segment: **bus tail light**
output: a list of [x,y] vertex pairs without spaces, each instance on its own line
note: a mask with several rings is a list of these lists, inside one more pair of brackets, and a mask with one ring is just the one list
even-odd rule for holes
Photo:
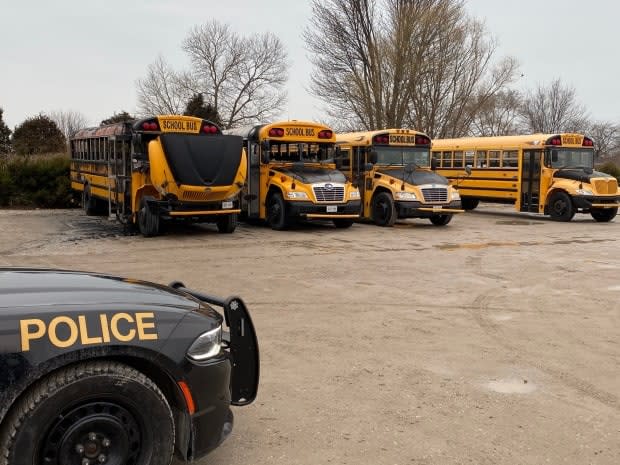
[[318,134],[318,138],[323,139],[331,139],[333,136],[333,132],[330,130],[321,130]]
[[584,137],[583,141],[582,146],[587,147],[593,147],[594,145],[594,144],[593,140],[587,137]]
[[269,130],[268,136],[271,137],[283,137],[284,135],[284,129],[280,128],[273,128]]
[[430,139],[427,137],[423,135],[416,135],[415,138],[415,144],[418,145],[430,145],[431,143]]

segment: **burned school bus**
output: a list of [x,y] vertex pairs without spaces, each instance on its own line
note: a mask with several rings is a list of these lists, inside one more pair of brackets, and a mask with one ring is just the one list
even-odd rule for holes
[[221,299],[187,289],[179,282],[168,286],[98,274],[52,270],[0,268],[0,465],[168,465],[174,453],[181,460],[190,461],[200,457],[216,447],[230,434],[234,422],[230,405],[247,405],[256,398],[259,376],[259,353],[255,331],[247,308],[238,296]]
[[235,230],[239,208],[238,195],[246,180],[247,166],[241,138],[224,135],[218,126],[209,121],[194,117],[177,115],[161,115],[132,122],[123,122],[80,130],[70,141],[71,169],[71,187],[81,192],[85,212],[89,215],[99,213],[113,215],[124,224],[136,226],[145,237],[159,234],[162,220],[182,219],[186,221],[214,222],[221,233],[230,233]]

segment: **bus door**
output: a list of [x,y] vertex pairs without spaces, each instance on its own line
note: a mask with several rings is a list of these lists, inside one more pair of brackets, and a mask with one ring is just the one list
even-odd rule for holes
[[260,200],[260,173],[261,169],[260,162],[260,148],[258,143],[254,142],[248,142],[247,146],[248,170],[247,176],[245,194],[241,196],[242,210],[246,210],[249,218],[256,218],[259,216]]
[[538,213],[539,209],[541,174],[541,163],[542,151],[524,151],[522,156],[521,177],[521,206],[520,211],[525,212],[531,212]]
[[360,193],[360,197],[363,201],[366,189],[366,176],[367,174],[365,170],[365,148],[357,146],[353,146],[351,149],[352,177],[351,182],[357,185],[359,189]]

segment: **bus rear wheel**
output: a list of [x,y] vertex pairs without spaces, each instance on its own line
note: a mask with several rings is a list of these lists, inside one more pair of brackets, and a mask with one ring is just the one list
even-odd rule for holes
[[217,222],[218,233],[226,233],[226,234],[234,232],[236,228],[237,224],[237,214],[225,214],[218,217]]
[[270,227],[275,230],[283,230],[288,227],[288,223],[286,215],[286,208],[284,200],[282,196],[279,192],[274,192],[269,197],[267,203],[267,221]]
[[461,204],[463,209],[466,210],[473,210],[479,205],[479,201],[478,199],[465,197],[461,197]]
[[138,214],[138,226],[141,233],[144,237],[151,237],[156,235],[159,233],[160,225],[160,218],[156,211],[153,211],[153,208],[148,205],[148,201],[155,200],[153,197],[145,196],[140,201],[140,208]]
[[548,209],[551,219],[555,221],[569,222],[574,217],[575,211],[570,197],[566,192],[559,191],[552,194],[549,200]]
[[598,222],[608,222],[612,220],[617,214],[619,208],[610,208],[608,209],[592,209],[590,213],[594,220]]
[[58,371],[41,380],[20,398],[12,408],[7,418],[0,441],[0,464],[23,465],[41,464],[60,465],[98,465],[104,463],[108,465],[169,465],[174,449],[175,428],[171,408],[165,396],[153,381],[131,367],[115,362],[98,361],[79,364]]
[[444,226],[448,224],[451,220],[453,216],[452,214],[445,214],[443,215],[434,215],[430,217],[430,220],[433,225],[438,226]]
[[396,219],[396,211],[394,201],[390,194],[386,192],[380,192],[373,197],[372,206],[372,218],[375,223],[380,226],[393,226]]

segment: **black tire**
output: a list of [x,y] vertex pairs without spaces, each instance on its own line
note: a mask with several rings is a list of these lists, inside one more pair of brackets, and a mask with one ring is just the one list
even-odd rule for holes
[[372,218],[375,223],[380,226],[393,226],[396,220],[396,211],[394,201],[391,195],[387,192],[380,192],[374,196],[372,202]]
[[461,198],[461,205],[464,210],[474,210],[479,204],[479,199],[474,198],[462,197]]
[[561,191],[557,191],[550,196],[548,203],[548,211],[552,220],[566,222],[570,221],[575,216],[575,210],[570,197],[567,193]]
[[91,194],[89,185],[85,185],[82,194],[82,204],[85,215],[92,216],[98,214],[97,201]]
[[342,218],[338,218],[340,219],[334,219],[332,220],[335,227],[340,229],[344,229],[349,228],[353,225],[354,221],[350,219]]
[[594,220],[598,222],[610,222],[617,214],[619,208],[611,208],[607,209],[592,209],[590,213]]
[[286,206],[283,198],[280,192],[273,192],[268,199],[266,209],[267,222],[272,229],[277,230],[283,230],[287,228],[289,224],[286,214]]
[[141,233],[145,237],[151,237],[159,234],[161,220],[156,211],[153,211],[153,208],[148,205],[148,200],[154,200],[154,198],[149,196],[143,196],[140,201],[140,207],[138,213],[138,227]]
[[82,465],[88,458],[90,464],[97,465],[105,460],[106,465],[169,465],[174,451],[175,432],[173,416],[167,400],[156,384],[142,373],[128,366],[116,362],[92,361],[62,369],[39,381],[22,396],[11,409],[0,434],[0,465],[31,465],[36,464],[65,465]]
[[219,233],[226,233],[226,234],[234,232],[236,228],[237,224],[237,214],[227,214],[223,215],[220,215],[216,222]]
[[433,225],[438,226],[444,226],[448,224],[451,220],[453,216],[452,214],[444,214],[442,215],[434,215],[430,217],[430,220]]

